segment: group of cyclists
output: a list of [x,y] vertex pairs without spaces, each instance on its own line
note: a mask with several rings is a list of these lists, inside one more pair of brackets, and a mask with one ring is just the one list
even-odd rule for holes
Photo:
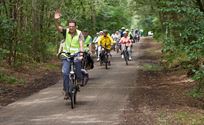
[[[131,53],[132,55],[132,47],[133,43],[138,42],[140,38],[140,34],[138,30],[133,30],[133,29],[130,31],[124,27],[123,26],[120,30],[116,31],[112,34],[111,35],[106,31],[108,30],[99,31],[101,32],[96,33],[96,35],[93,40],[91,44],[93,45],[91,46],[95,45],[94,49],[97,56],[98,57],[97,60],[98,61],[100,60],[100,56],[101,50],[102,48],[106,48],[109,52],[112,50],[119,52],[119,51],[123,52],[122,51],[127,48],[129,55],[129,60],[132,60]],[[121,52],[121,58],[124,58],[123,54]],[[106,43],[106,47],[105,45]],[[93,52],[92,54],[94,54]],[[93,51],[93,48],[92,49]]]
[[[82,71],[83,70],[81,61],[84,57],[84,52],[88,52],[91,56],[96,55],[97,57],[97,61],[100,61],[100,54],[103,49],[111,56],[111,50],[115,50],[118,49],[122,52],[125,48],[127,48],[129,55],[129,60],[132,60],[131,54],[132,52],[132,46],[135,41],[140,38],[136,38],[136,32],[130,31],[124,27],[117,31],[111,35],[109,34],[107,30],[103,30],[97,33],[93,40],[88,31],[89,30],[85,29],[81,31],[77,29],[77,25],[75,20],[68,20],[67,22],[67,26],[65,29],[64,27],[60,25],[60,19],[62,15],[61,14],[60,10],[56,10],[54,16],[56,29],[59,32],[64,36],[64,40],[63,44],[59,50],[65,53],[75,54],[77,53],[79,57],[74,61],[75,65],[75,68],[77,79],[80,85],[82,85],[86,84],[87,80],[85,81],[83,80],[84,78]],[[64,99],[68,99],[69,97],[68,92],[69,94],[69,86],[70,88],[69,82],[70,64],[70,60],[66,58],[62,58],[62,69],[63,83]],[[92,65],[91,69],[92,67],[93,69],[93,61],[90,57],[88,62],[92,61],[91,65]],[[109,57],[108,64],[111,65],[111,61]],[[63,56],[65,57],[68,55],[64,54]],[[121,54],[121,58],[123,58],[123,54]]]

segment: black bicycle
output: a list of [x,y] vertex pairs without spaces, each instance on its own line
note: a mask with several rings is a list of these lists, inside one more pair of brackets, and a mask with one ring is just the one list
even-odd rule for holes
[[82,84],[83,83],[81,86],[85,86],[87,83],[89,79],[89,75],[87,71],[87,70],[92,68],[94,67],[90,67],[88,61],[89,56],[91,58],[89,54],[87,53],[89,52],[84,52],[83,54],[83,58],[81,62],[82,68],[81,70],[83,77],[82,81],[83,80]]
[[100,54],[100,65],[103,66],[101,65],[105,64],[105,68],[108,69],[108,64],[110,63],[108,57],[109,59],[109,54],[107,49],[103,48],[102,49],[102,50]]
[[125,48],[122,52],[123,56],[124,54],[124,59],[126,63],[127,66],[128,64],[129,58],[129,54],[127,49],[128,47],[129,46],[125,46]]
[[71,107],[72,109],[75,107],[76,101],[76,99],[77,91],[78,93],[80,88],[78,87],[81,85],[77,84],[77,78],[75,66],[74,60],[77,58],[79,53],[81,53],[81,52],[74,54],[73,55],[69,53],[63,52],[62,52],[57,56],[61,59],[63,59],[64,58],[69,60],[70,62],[70,67],[69,80],[69,84],[68,93],[65,94],[69,95],[71,102]]

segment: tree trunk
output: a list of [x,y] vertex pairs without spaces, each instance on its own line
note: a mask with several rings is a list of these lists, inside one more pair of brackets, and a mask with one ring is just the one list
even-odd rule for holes
[[96,14],[95,5],[95,1],[91,7],[92,17],[93,27],[92,25],[93,29],[94,34],[96,31]]
[[197,5],[198,5],[201,12],[204,12],[204,6],[202,0],[195,0],[197,1]]
[[38,35],[40,30],[39,25],[39,17],[37,7],[38,9],[38,2],[41,2],[37,0],[32,0],[32,33],[33,33],[32,37],[33,35],[32,40],[32,46],[33,44],[32,49],[32,54],[36,61],[40,61],[38,54],[37,55],[38,49],[38,45],[39,37]]

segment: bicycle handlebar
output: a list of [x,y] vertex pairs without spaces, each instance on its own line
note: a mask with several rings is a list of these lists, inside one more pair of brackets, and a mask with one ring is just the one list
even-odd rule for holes
[[80,52],[82,51],[72,54],[69,52],[61,52],[58,54],[58,58],[61,59],[61,55],[64,54],[68,57],[63,57],[66,58],[73,59],[79,55],[77,54],[83,53],[84,54],[86,52]]

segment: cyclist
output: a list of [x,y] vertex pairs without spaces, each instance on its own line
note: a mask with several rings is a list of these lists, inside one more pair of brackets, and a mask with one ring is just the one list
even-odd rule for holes
[[120,50],[121,47],[120,46],[119,42],[121,38],[119,31],[116,31],[115,34],[116,47]]
[[130,40],[133,40],[133,35],[131,31],[130,33],[128,29],[124,30],[128,33],[128,38],[129,36]]
[[85,59],[84,57],[86,64],[85,66],[84,64],[84,68],[87,69],[92,69],[94,67],[94,63],[92,58],[91,55],[93,51],[92,49],[92,45],[95,45],[93,44],[92,43],[92,38],[89,34],[88,30],[86,29],[84,29],[82,33],[84,37],[84,41],[83,46],[84,44],[83,48],[84,46],[84,51],[88,54],[83,55],[87,57]]
[[89,52],[87,51],[91,50],[92,37],[90,36],[88,30],[86,29],[84,29],[82,33],[84,37],[84,41],[83,46],[84,44],[83,48],[84,46],[84,51]]
[[[61,33],[62,33],[65,38],[65,43],[63,50],[63,52],[68,52],[72,54],[76,53],[80,51],[82,52],[83,50],[83,43],[84,39],[83,35],[80,30],[77,30],[76,27],[76,21],[74,20],[69,20],[67,23],[67,27],[65,28],[63,28],[60,24],[61,13],[60,10],[56,10],[54,16],[56,29]],[[65,58],[66,59],[62,59],[62,67],[63,81],[63,85],[64,95],[65,93],[64,99],[68,99],[69,81],[70,65],[70,61]],[[76,79],[82,80],[81,64],[80,60],[76,60],[75,63],[77,76],[78,78]],[[79,55],[82,59],[83,56],[83,53],[79,53],[81,54]],[[66,57],[65,53],[64,56]]]
[[97,50],[96,49],[97,53],[97,58],[98,56],[97,61],[101,60],[100,59],[99,56],[100,58],[101,47],[101,45],[100,47],[98,41],[100,40],[103,35],[103,31],[101,31],[100,30],[99,35],[96,40],[96,42],[97,48],[96,46]]
[[[114,42],[110,35],[109,35],[107,30],[103,30],[103,36],[101,36],[98,42],[98,46],[100,46],[106,50],[109,54],[110,56],[111,54],[110,55],[111,48]],[[108,61],[109,63],[110,66],[110,57]]]
[[129,37],[132,43],[130,47],[130,52],[132,55],[133,42],[133,36],[131,32],[130,33],[128,29],[126,29],[127,34],[128,32],[128,37]]
[[[119,43],[121,44],[122,51],[122,53],[124,49],[125,50],[126,45],[127,46],[127,50],[129,55],[129,60],[132,60],[131,55],[131,50],[132,42],[128,36],[128,32],[126,31],[123,32],[124,36],[121,38]],[[124,55],[122,54],[121,53],[122,57],[123,59],[124,57]]]
[[137,28],[135,31],[135,35],[134,38],[138,43],[140,39],[140,32]]
[[91,47],[92,51],[92,56],[96,56],[95,55],[97,56],[97,40],[99,36],[99,32],[97,32],[94,37],[92,43],[92,49]]
[[120,31],[121,31],[120,34],[121,34],[121,38],[122,38],[124,34],[122,33],[126,30],[125,27],[122,27]]

